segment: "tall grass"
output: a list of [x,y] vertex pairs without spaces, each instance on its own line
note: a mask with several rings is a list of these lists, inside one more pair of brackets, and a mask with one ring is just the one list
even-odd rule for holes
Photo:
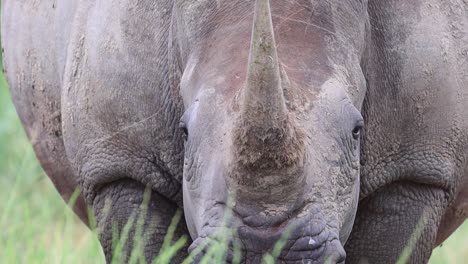
[[[50,181],[41,169],[26,137],[11,101],[4,77],[0,73],[0,263],[105,263],[104,255],[98,241],[96,232],[92,232],[86,227],[79,220],[62,200]],[[435,250],[429,263],[466,263],[468,259],[468,222],[461,227],[440,247]],[[232,235],[228,232],[221,232],[207,251],[206,263],[222,262],[226,257],[226,250]],[[172,256],[182,247],[186,240],[172,241],[171,235],[174,231],[175,224],[181,216],[180,212],[174,217],[174,224],[169,230],[169,235],[165,241],[160,256],[152,263],[169,263]],[[121,250],[123,239],[135,239],[127,237],[125,229],[115,239],[115,259],[112,263],[118,263],[122,259]],[[281,241],[270,254],[265,255],[263,263],[273,263],[281,250]],[[136,263],[141,263],[141,249],[142,245],[137,243],[137,249],[130,256],[129,262]],[[234,250],[234,263],[240,263],[240,250]],[[140,220],[133,218],[134,223]]]
[[89,261],[97,263],[104,263],[104,257],[96,236],[85,227],[63,201],[48,178],[41,169],[21,125],[11,101],[4,77],[0,73],[0,263],[85,263]]

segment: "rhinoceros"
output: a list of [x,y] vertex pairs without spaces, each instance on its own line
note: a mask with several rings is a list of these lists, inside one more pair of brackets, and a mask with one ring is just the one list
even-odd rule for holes
[[45,1],[23,0],[3,0],[2,5],[2,46],[5,70],[15,106],[42,166],[66,201],[78,187],[81,191],[73,210],[87,223],[86,207],[90,207],[102,227],[100,239],[107,261],[112,259],[112,225],[121,230],[132,215],[144,213],[141,206],[146,188],[152,191],[143,226],[144,255],[149,261],[158,254],[173,216],[182,207],[185,218],[176,229],[175,237],[188,236],[193,240],[172,260],[177,264],[200,244],[209,244],[219,227],[233,233],[232,240],[240,247],[243,263],[259,263],[266,252],[270,252],[284,232],[289,233],[277,261],[283,263],[350,263],[394,263],[409,245],[409,263],[423,263],[429,260],[432,249],[446,239],[467,217],[468,183],[468,2],[463,0],[310,0],[155,0]]

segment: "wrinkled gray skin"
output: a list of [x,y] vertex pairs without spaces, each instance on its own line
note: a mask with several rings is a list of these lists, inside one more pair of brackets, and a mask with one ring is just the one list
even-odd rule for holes
[[[245,263],[259,263],[261,255],[270,250],[287,225],[292,230],[279,260],[285,263],[322,263],[327,259],[334,263],[344,262],[346,248],[346,262],[392,263],[397,259],[419,223],[422,228],[410,259],[411,264],[427,262],[433,247],[440,243],[467,218],[468,138],[468,3],[464,1],[421,0],[409,1],[387,0],[271,1],[272,31],[266,1],[256,1],[212,0],[186,1],[142,0],[62,1],[3,0],[2,5],[2,40],[5,68],[16,107],[41,164],[66,201],[77,186],[82,191],[74,210],[86,222],[86,205],[91,207],[104,231],[100,239],[107,259],[111,257],[111,222],[122,228],[133,212],[139,212],[145,186],[153,189],[144,231],[148,244],[144,250],[148,260],[157,255],[171,219],[178,207],[184,209],[186,221],[179,224],[175,237],[189,234],[194,241],[190,249],[207,239],[222,222],[229,195],[234,197],[233,215],[228,224],[241,246]],[[184,249],[173,262],[178,264],[188,252]],[[107,217],[104,213],[105,200],[112,202]],[[363,118],[365,129],[358,134]]]

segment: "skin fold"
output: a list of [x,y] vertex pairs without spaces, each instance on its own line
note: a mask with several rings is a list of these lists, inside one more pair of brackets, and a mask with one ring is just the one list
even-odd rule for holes
[[395,262],[419,224],[422,230],[413,249],[409,263],[425,263],[430,256],[431,249],[442,242],[467,216],[466,197],[462,190],[466,189],[468,129],[466,73],[468,58],[464,51],[468,46],[467,37],[467,4],[462,1],[443,2],[439,1],[370,1],[368,7],[372,30],[370,36],[368,52],[369,59],[365,66],[368,89],[363,109],[366,122],[361,151],[361,200],[350,240],[347,245],[348,261],[353,263],[365,258],[370,263]]
[[[466,1],[337,0],[319,1],[150,0],[59,1],[3,0],[2,5],[2,48],[5,71],[16,108],[41,165],[66,201],[77,187],[82,191],[73,210],[87,223],[87,207],[92,209],[102,230],[100,240],[108,263],[112,257],[112,225],[121,231],[130,217],[143,217],[144,256],[150,261],[158,255],[172,218],[179,208],[185,216],[176,229],[175,239],[185,236],[190,240],[173,261],[178,264],[197,246],[210,241],[218,227],[225,225],[233,232],[233,243],[240,245],[244,263],[260,263],[263,255],[271,250],[287,227],[291,233],[278,259],[279,263],[356,263],[394,263],[408,244],[412,245],[409,263],[426,263],[434,247],[447,238],[467,217],[468,156],[468,5]],[[146,189],[151,195],[147,210],[141,207]],[[134,243],[130,239],[123,248],[129,253]],[[136,227],[131,227],[130,236],[138,232]],[[232,216],[225,223],[226,211]]]

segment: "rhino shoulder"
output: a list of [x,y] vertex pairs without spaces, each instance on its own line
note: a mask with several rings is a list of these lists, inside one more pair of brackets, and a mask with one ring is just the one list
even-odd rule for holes
[[[77,1],[8,1],[2,1],[2,19],[1,23],[3,62],[4,68],[16,109],[37,156],[43,168],[65,200],[68,200],[76,188],[76,181],[67,158],[62,138],[60,89],[68,41],[72,26]],[[86,221],[86,209],[83,198],[79,197],[74,208],[77,213],[82,219]]]

